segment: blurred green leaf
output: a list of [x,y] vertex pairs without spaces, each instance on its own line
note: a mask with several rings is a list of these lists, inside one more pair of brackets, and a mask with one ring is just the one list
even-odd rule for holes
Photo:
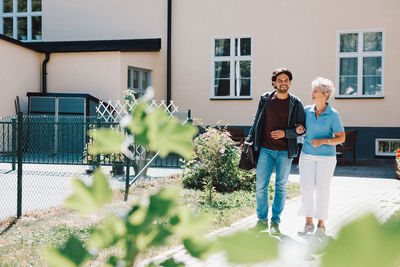
[[94,155],[99,154],[109,154],[116,153],[120,152],[120,147],[123,142],[125,138],[124,134],[117,130],[108,128],[98,128],[100,129],[90,130],[89,135],[95,140],[92,146],[89,147],[89,153]]
[[162,224],[158,224],[157,226],[158,230],[156,235],[153,238],[149,244],[149,246],[159,246],[164,245],[168,243],[168,238],[174,234],[170,231],[163,225]]
[[148,131],[147,133],[149,141],[149,148],[154,151],[160,151],[160,156],[163,157],[167,156],[171,152],[178,153],[187,159],[191,158],[193,153],[192,144],[192,139],[199,129],[189,124],[183,125],[175,118],[169,117],[167,113],[160,109],[156,109],[144,119],[148,127]]
[[168,214],[172,209],[177,207],[178,203],[179,196],[179,192],[178,189],[166,188],[162,188],[157,194],[153,195],[150,197],[150,201],[148,215],[151,218],[158,217],[162,217]]
[[322,266],[327,267],[339,266],[344,267],[348,266],[355,267],[397,266],[400,260],[400,224],[394,225],[380,225],[373,215],[368,215],[344,226],[339,233],[337,240],[333,240],[329,242],[322,259]]
[[89,253],[87,251],[83,246],[82,242],[78,239],[72,235],[69,239],[63,248],[53,248],[55,247],[50,248],[45,251],[45,258],[46,262],[49,267],[72,267],[79,266],[86,262],[90,257]]
[[125,222],[118,218],[114,216],[109,216],[105,221],[103,226],[94,230],[90,237],[89,242],[89,247],[91,248],[102,249],[114,245],[118,242],[120,238],[125,236],[127,231],[126,229]]
[[178,263],[172,258],[170,258],[164,261],[165,262],[160,263],[160,266],[167,267],[182,267],[186,265],[182,263]]
[[72,186],[74,190],[74,194],[65,200],[65,207],[73,209],[83,214],[86,214],[94,211],[101,207],[104,204],[108,202],[112,199],[112,191],[109,187],[108,180],[106,176],[102,173],[100,169],[97,169],[94,174],[93,182],[91,186],[86,186],[84,182],[78,179],[74,179],[72,182]]
[[149,142],[147,135],[148,128],[146,124],[145,123],[145,118],[150,110],[149,104],[145,101],[139,101],[135,106],[131,114],[132,117],[130,123],[127,125],[127,129],[132,133],[134,133],[135,137],[135,142],[142,145],[148,148]]
[[210,242],[210,241],[203,238],[198,237],[196,238],[184,239],[183,242],[184,246],[191,256],[195,257],[201,260],[206,260],[209,255],[213,252],[215,252],[214,247],[214,243]]
[[185,238],[192,237],[196,235],[203,235],[210,222],[210,218],[205,216],[194,216],[192,211],[188,207],[182,206],[177,209],[177,217],[172,217],[171,219],[173,222],[177,219],[177,224],[171,224],[172,228],[177,235],[184,239]]
[[278,240],[269,236],[270,235],[251,232],[238,232],[230,236],[220,238],[218,242],[219,249],[225,251],[228,261],[232,263],[247,264],[264,262],[268,260],[278,258]]

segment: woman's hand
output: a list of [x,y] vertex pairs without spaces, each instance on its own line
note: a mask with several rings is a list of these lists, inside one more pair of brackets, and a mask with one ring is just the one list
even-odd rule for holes
[[318,147],[326,143],[325,142],[326,139],[315,139],[311,141],[312,146],[314,147]]
[[295,129],[296,133],[300,135],[301,134],[305,133],[306,130],[305,129],[303,125],[301,124],[297,124]]

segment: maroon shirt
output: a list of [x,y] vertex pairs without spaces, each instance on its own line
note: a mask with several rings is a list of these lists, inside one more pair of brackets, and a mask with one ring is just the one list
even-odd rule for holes
[[286,138],[276,139],[271,138],[271,132],[275,130],[285,130],[287,126],[289,113],[289,97],[286,99],[278,99],[275,94],[268,102],[266,108],[265,124],[264,129],[263,139],[262,146],[269,149],[276,150],[288,150],[288,143]]

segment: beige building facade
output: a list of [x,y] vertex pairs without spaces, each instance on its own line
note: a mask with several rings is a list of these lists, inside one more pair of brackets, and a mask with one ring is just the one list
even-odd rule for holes
[[[400,2],[396,0],[360,0],[343,2],[310,0],[306,1],[224,0],[213,1],[177,0],[117,0],[112,2],[91,0],[87,1],[41,0],[41,9],[27,15],[28,27],[26,38],[27,43],[143,39],[159,38],[161,43],[159,51],[103,51],[63,52],[51,53],[47,68],[47,87],[49,92],[60,93],[88,93],[102,100],[121,98],[123,91],[130,88],[142,92],[150,85],[155,89],[157,99],[166,99],[168,78],[171,82],[171,98],[181,111],[191,109],[193,117],[201,119],[208,126],[218,122],[244,128],[248,131],[252,123],[260,95],[272,89],[270,75],[274,68],[284,66],[292,70],[294,77],[290,91],[301,99],[305,105],[312,104],[310,94],[312,80],[318,76],[334,80],[337,94],[329,101],[340,113],[346,129],[359,129],[358,154],[362,159],[393,154],[393,149],[400,145],[400,107],[397,103],[400,98],[400,77],[396,72],[400,66],[400,33],[397,28],[400,23]],[[23,53],[32,54],[35,67],[25,66],[34,77],[36,88],[30,87],[30,91],[41,90],[41,67],[45,54],[36,52],[24,52],[24,48],[17,48],[14,53],[7,53],[12,57],[21,57]],[[0,33],[17,39],[21,36],[15,23],[11,27],[10,20],[15,15],[0,1]],[[171,65],[169,78],[167,55],[169,29],[171,33]],[[5,47],[12,45],[0,39],[0,53],[6,53]],[[34,23],[39,16],[41,20],[40,35]],[[168,14],[172,14],[171,27],[168,29]],[[9,68],[2,60],[0,68]]]
[[28,100],[26,96],[26,91],[31,91],[38,92],[40,88],[40,70],[41,54],[16,44],[0,39],[0,88],[1,92],[0,111],[0,116],[11,115],[15,115],[15,107],[14,100],[18,95],[22,112],[27,112]]

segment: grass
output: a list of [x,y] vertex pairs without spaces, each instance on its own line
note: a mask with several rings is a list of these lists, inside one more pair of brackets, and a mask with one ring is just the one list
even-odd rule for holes
[[[227,226],[239,220],[255,213],[255,192],[239,191],[225,194],[215,193],[212,201],[207,201],[202,191],[182,188],[181,176],[160,179],[153,181],[139,183],[131,190],[128,203],[123,201],[123,192],[115,190],[113,201],[105,206],[99,211],[89,216],[80,216],[74,212],[63,208],[42,212],[32,213],[26,216],[7,229],[11,221],[0,224],[0,266],[45,266],[42,251],[49,246],[61,246],[71,234],[84,241],[88,240],[91,230],[109,214],[124,214],[130,207],[135,200],[145,198],[158,191],[161,187],[172,186],[180,188],[182,202],[192,208],[195,214],[206,214],[213,220],[207,231],[209,232]],[[288,183],[288,199],[300,194],[299,185]],[[144,255],[140,255],[139,260],[154,256],[170,247],[154,248]],[[89,266],[102,266],[107,253],[100,255],[100,259],[91,262]],[[271,182],[269,193],[271,199],[273,196],[273,183]],[[172,242],[172,246],[180,244],[176,240]]]

